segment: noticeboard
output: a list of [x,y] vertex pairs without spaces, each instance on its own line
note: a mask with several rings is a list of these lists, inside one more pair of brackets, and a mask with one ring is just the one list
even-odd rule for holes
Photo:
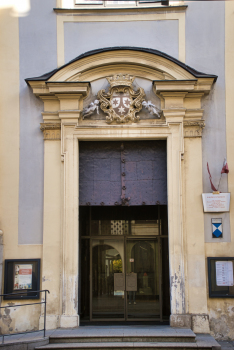
[[8,294],[11,293],[11,295],[5,295],[4,298],[5,300],[14,299],[35,299],[39,298],[39,293],[37,292],[40,288],[40,259],[5,259],[5,267],[4,290],[4,294]]
[[208,257],[208,268],[209,290],[209,297],[212,298],[218,297],[219,298],[234,298],[234,257],[221,257],[217,258],[213,257]]

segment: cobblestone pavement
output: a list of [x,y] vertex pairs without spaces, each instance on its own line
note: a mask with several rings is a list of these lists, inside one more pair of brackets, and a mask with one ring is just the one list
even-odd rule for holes
[[221,346],[222,350],[234,350],[234,341],[218,341],[218,342]]

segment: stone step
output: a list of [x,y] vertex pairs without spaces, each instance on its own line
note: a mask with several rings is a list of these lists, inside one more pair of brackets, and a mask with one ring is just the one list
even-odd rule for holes
[[139,342],[143,342],[147,343],[150,342],[159,343],[163,342],[190,343],[195,343],[196,339],[196,336],[192,331],[191,334],[187,334],[187,333],[179,335],[171,334],[162,334],[152,335],[154,334],[146,335],[127,335],[123,336],[115,335],[110,335],[106,336],[102,334],[98,335],[72,335],[66,336],[62,335],[50,336],[50,343],[105,343],[109,342],[116,343],[122,342],[126,343],[130,342],[132,343]]
[[[96,349],[101,350],[99,349],[110,350],[128,350],[132,349],[137,350],[147,350],[151,349],[164,350],[168,349],[185,350],[195,349],[198,350],[210,350],[213,348],[207,344],[202,344],[198,345],[197,343],[175,342],[101,342],[96,343],[54,343],[39,347],[36,347],[35,350],[69,350],[73,349],[82,350],[92,350]],[[219,349],[214,349],[217,350]]]

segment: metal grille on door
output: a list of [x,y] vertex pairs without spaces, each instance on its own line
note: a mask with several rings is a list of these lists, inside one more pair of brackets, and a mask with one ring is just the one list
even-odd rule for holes
[[99,141],[95,142],[80,142],[79,149],[80,158],[79,167],[79,204],[83,206],[86,205],[99,206],[128,205],[132,206],[145,205],[167,204],[167,179],[166,156],[166,141],[138,141],[112,142]]

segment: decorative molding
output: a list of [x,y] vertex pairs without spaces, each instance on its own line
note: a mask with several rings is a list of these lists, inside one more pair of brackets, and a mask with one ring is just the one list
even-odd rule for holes
[[203,130],[205,126],[205,122],[202,120],[200,121],[184,121],[184,138],[202,137],[202,130]]
[[179,5],[167,6],[159,7],[157,3],[156,6],[154,3],[146,4],[138,4],[138,6],[126,6],[118,7],[118,4],[115,8],[114,6],[108,7],[103,7],[103,5],[97,7],[96,5],[84,5],[76,4],[74,8],[57,7],[53,9],[56,14],[69,14],[80,15],[87,14],[91,13],[91,14],[95,13],[100,14],[107,14],[111,15],[114,11],[122,14],[127,13],[128,15],[129,11],[138,13],[139,9],[145,13],[152,13],[152,11],[155,13],[169,13],[173,12],[174,13],[178,13],[185,12],[188,6],[186,5]]
[[109,116],[106,116],[106,122],[111,124],[114,120],[118,123],[135,122],[139,121],[140,117],[135,114],[142,109],[142,103],[144,99],[145,95],[144,89],[140,88],[136,91],[133,90],[132,84],[135,78],[135,77],[128,74],[124,74],[120,73],[115,75],[111,77],[107,77],[108,82],[110,83],[110,87],[108,92],[106,93],[104,89],[100,90],[97,95],[100,103],[100,108]]
[[41,123],[40,129],[43,131],[44,139],[45,140],[61,140],[61,123]]

